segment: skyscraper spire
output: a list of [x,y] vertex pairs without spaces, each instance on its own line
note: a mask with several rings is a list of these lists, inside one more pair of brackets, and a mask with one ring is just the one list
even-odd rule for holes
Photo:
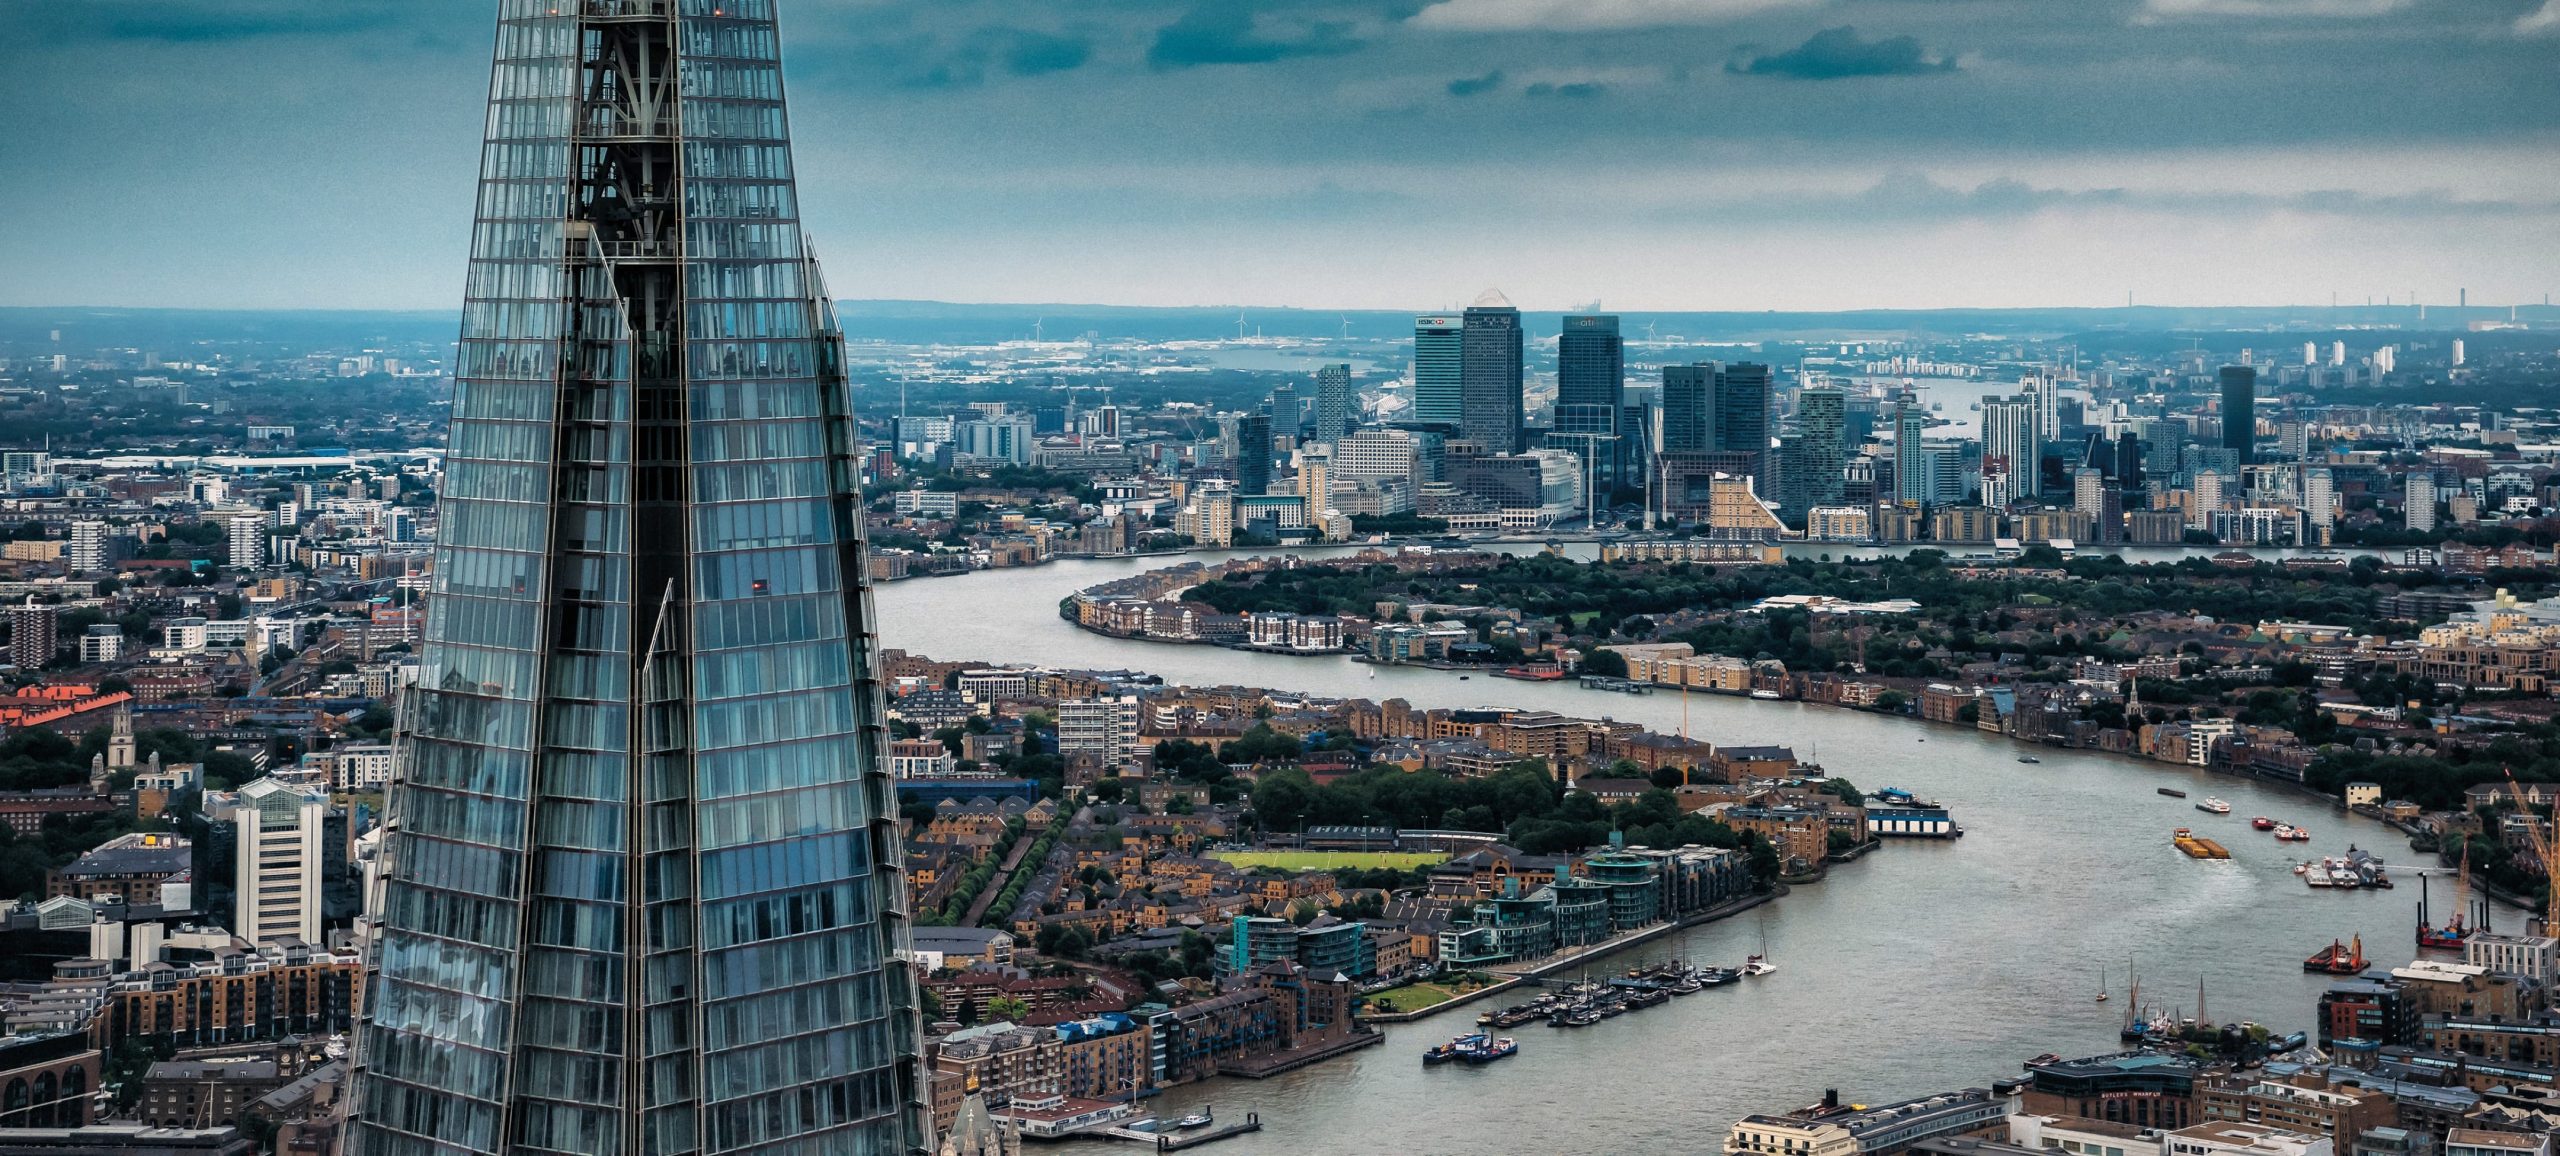
[[405,706],[364,1028],[358,1038],[349,1151],[366,1156],[513,1154],[921,1153],[926,1145],[897,807],[886,767],[862,541],[855,428],[834,319],[798,224],[772,0],[502,0],[421,679]]

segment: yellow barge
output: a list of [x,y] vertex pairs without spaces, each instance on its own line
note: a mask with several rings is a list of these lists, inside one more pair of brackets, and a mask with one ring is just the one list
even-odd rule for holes
[[2201,859],[2227,859],[2231,857],[2227,849],[2214,840],[2194,835],[2189,828],[2182,827],[2175,830],[2172,841],[2178,849],[2192,858]]

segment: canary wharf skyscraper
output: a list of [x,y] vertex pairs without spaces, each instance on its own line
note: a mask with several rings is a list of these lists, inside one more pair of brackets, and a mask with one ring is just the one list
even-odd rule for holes
[[501,0],[421,683],[407,703],[365,1028],[357,1041],[351,1150],[362,1155],[919,1153],[926,1147],[895,797],[886,769],[862,544],[855,431],[832,310],[798,225],[773,0]]

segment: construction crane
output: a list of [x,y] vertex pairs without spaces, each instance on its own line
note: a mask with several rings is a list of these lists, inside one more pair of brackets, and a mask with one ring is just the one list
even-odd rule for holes
[[2546,900],[2543,917],[2543,934],[2550,935],[2560,926],[2560,858],[2553,854],[2550,838],[2543,832],[2541,824],[2526,801],[2527,796],[2515,779],[2510,768],[2501,768],[2526,819],[2524,825],[2530,846],[2542,866],[2546,882]]

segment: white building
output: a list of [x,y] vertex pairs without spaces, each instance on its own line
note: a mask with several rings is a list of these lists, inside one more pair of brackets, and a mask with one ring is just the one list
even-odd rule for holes
[[254,945],[282,937],[297,937],[307,943],[321,944],[321,883],[326,796],[265,777],[243,787],[236,793],[231,816],[236,832],[235,934]]
[[2333,1156],[2334,1146],[2331,1139],[2242,1121],[2214,1121],[2171,1131],[2163,1137],[2164,1156]]
[[73,522],[69,529],[69,541],[65,557],[70,569],[76,573],[88,573],[106,569],[107,525],[102,521],[84,521]]
[[2437,489],[2432,473],[2424,471],[2412,471],[2406,477],[2403,503],[2406,528],[2416,531],[2433,531],[2437,525]]
[[1104,766],[1122,767],[1134,763],[1139,729],[1139,705],[1134,694],[1087,699],[1061,700],[1056,714],[1059,755],[1070,758],[1080,754],[1095,756]]
[[390,779],[394,763],[394,745],[387,743],[354,743],[340,745],[325,753],[334,757],[335,764],[330,777],[336,789],[343,792],[372,792],[384,790]]
[[2492,972],[2521,976],[2547,986],[2560,968],[2560,940],[2549,936],[2500,934],[2476,932],[2466,940],[2466,959],[2469,964],[2486,968]]
[[272,524],[270,516],[261,510],[231,514],[227,519],[228,549],[228,565],[235,570],[252,570],[264,565],[266,558],[266,535]]

